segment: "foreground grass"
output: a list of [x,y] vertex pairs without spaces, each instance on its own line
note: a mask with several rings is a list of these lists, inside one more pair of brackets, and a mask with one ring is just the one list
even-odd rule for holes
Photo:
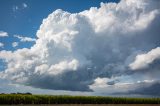
[[3,94],[1,95],[0,96],[0,104],[160,104],[160,98],[129,98],[111,97],[107,97],[89,96],[57,96],[39,95],[30,95],[12,94]]

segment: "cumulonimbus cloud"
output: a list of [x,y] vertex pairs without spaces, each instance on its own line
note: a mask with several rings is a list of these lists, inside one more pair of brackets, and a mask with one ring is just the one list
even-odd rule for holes
[[[110,79],[115,77],[129,75],[131,80],[145,80],[132,77],[132,70],[128,67],[132,62],[136,56],[134,54],[145,51],[150,50],[156,47],[160,46],[159,42],[160,38],[159,35],[160,29],[159,31],[160,26],[158,23],[160,20],[160,1],[158,0],[122,0],[118,3],[101,3],[100,8],[92,7],[88,10],[83,11],[79,13],[70,13],[59,9],[50,14],[46,19],[44,19],[37,33],[37,38],[35,44],[29,49],[27,48],[19,49],[15,51],[6,51],[4,50],[0,52],[0,58],[4,59],[7,65],[7,67],[4,71],[0,73],[1,78],[6,78],[11,80],[15,83],[17,83],[40,88],[49,89],[61,90],[82,91],[90,91],[93,89],[88,86],[91,86],[97,78],[106,78]],[[115,83],[119,83],[118,79],[117,81],[112,81]]]

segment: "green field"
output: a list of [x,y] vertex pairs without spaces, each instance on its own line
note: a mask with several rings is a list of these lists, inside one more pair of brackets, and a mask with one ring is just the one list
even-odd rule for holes
[[[24,104],[20,105],[21,106],[160,106],[160,104],[55,104],[47,105],[49,104],[37,105],[36,104],[30,105],[22,105]],[[0,105],[3,106],[12,106],[10,105]],[[18,106],[16,105],[11,105],[14,106]]]
[[160,104],[160,98],[132,98],[108,97],[89,96],[58,96],[40,95],[32,95],[14,94],[1,94],[0,97],[0,104],[18,104]]

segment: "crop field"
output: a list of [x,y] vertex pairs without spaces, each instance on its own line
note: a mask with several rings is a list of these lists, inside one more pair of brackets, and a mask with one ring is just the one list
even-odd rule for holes
[[[1,94],[0,97],[0,104],[2,105],[21,104],[72,104],[72,105],[73,106],[82,106],[77,104],[95,104],[95,105],[98,104],[160,104],[160,98],[132,98],[108,97],[89,96],[58,96],[40,95],[30,95],[12,94]],[[65,106],[71,106],[71,105],[64,105]],[[55,105],[49,105],[52,106],[57,106]],[[115,106],[113,105],[108,105],[109,106]],[[104,105],[104,106],[108,106],[106,105]],[[122,105],[117,105],[120,106]],[[97,105],[98,106],[100,105]]]
[[[53,105],[43,104],[43,105],[36,105],[35,103],[34,105],[23,105],[22,103],[20,106],[160,106],[160,104],[52,104]],[[11,105],[1,105],[1,106],[11,106]],[[12,106],[17,106],[17,105],[12,105]],[[19,106],[19,105],[18,106]]]

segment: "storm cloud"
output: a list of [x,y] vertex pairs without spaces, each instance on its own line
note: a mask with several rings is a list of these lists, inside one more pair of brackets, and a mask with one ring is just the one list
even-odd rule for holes
[[[160,39],[159,35],[160,31],[160,0],[122,0],[118,3],[101,3],[100,8],[92,7],[88,10],[83,11],[79,13],[70,13],[59,9],[48,15],[48,17],[44,19],[39,29],[36,34],[37,38],[34,45],[30,48],[24,48],[13,51],[0,51],[0,58],[5,60],[7,67],[4,71],[0,72],[0,77],[4,79],[8,79],[15,83],[45,89],[79,91],[97,91],[99,88],[93,85],[99,84],[100,88],[108,89],[107,87],[114,86],[121,84],[125,84],[130,82],[125,82],[126,80],[138,85],[138,81],[154,80],[155,81],[160,79],[155,75],[149,76],[148,72],[141,69],[146,68],[151,71],[152,71],[148,64],[154,63],[153,61],[160,58],[159,49],[160,43]],[[156,68],[154,72],[160,74],[160,70]],[[153,66],[158,68],[159,62],[158,62]],[[117,92],[118,88],[112,91]],[[133,90],[140,89],[135,87]],[[143,74],[141,73],[139,69],[143,71]],[[124,86],[121,86],[123,90]],[[105,86],[100,86],[101,85],[107,85]],[[155,54],[151,52],[156,52]]]

